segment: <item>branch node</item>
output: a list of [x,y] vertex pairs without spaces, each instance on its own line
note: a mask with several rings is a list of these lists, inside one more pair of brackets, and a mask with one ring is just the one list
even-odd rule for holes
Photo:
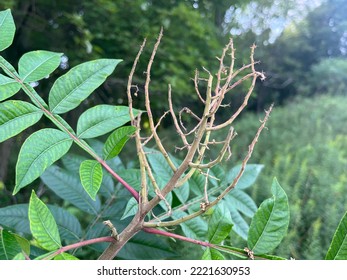
[[107,220],[102,223],[107,226],[107,228],[108,226],[111,232],[111,236],[117,241],[119,241],[119,236],[117,231],[115,227],[111,221],[109,220]]

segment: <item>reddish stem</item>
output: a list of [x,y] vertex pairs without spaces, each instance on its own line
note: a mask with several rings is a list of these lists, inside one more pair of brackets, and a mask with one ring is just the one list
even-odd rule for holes
[[173,233],[168,232],[153,228],[144,228],[143,231],[144,231],[151,234],[156,234],[160,235],[177,239],[187,242],[194,243],[192,244],[200,245],[206,247],[215,247],[211,243],[193,239],[183,236]]

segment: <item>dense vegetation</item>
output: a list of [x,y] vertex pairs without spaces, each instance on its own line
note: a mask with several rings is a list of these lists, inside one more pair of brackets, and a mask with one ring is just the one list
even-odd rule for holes
[[[252,157],[252,162],[263,163],[264,167],[251,192],[252,197],[259,203],[268,195],[268,189],[263,187],[268,185],[273,176],[279,176],[282,185],[288,194],[291,212],[291,221],[288,235],[277,251],[280,255],[290,256],[299,259],[321,259],[329,245],[335,228],[338,224],[347,202],[347,196],[345,190],[347,183],[346,171],[347,167],[347,127],[346,96],[336,96],[327,95],[311,98],[299,98],[282,108],[275,108],[267,126],[269,130],[263,134]],[[233,151],[240,156],[244,153],[243,143],[248,142],[252,136],[250,132],[257,126],[256,116],[247,114],[235,127],[240,136],[236,139]]]

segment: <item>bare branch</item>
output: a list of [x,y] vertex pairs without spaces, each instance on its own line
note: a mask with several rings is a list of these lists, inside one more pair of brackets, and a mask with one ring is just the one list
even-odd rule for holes
[[215,160],[208,162],[210,163],[203,164],[197,163],[199,164],[194,163],[190,163],[190,166],[194,168],[202,169],[207,168],[211,168],[216,165],[222,161],[230,145],[230,143],[232,140],[236,135],[236,133],[234,133],[234,128],[232,127],[230,127],[229,132],[226,139],[225,138],[224,144],[221,150],[218,154],[218,156]]
[[199,73],[197,69],[195,72],[194,82],[195,88],[195,90],[197,95],[203,104],[205,104],[205,100],[203,99],[201,95],[198,87],[199,77],[198,78]]
[[179,124],[178,123],[176,115],[173,108],[172,101],[171,89],[171,85],[169,83],[168,90],[168,99],[170,112],[177,132],[180,136],[185,146],[186,147],[190,146],[189,145],[186,137],[182,131]]
[[234,189],[242,175],[249,160],[251,156],[255,146],[259,138],[260,134],[265,127],[266,123],[268,120],[273,107],[273,103],[265,113],[264,121],[261,121],[261,124],[250,145],[249,146],[248,151],[245,157],[242,162],[240,170],[237,175],[229,186],[224,189],[218,197],[207,205],[205,204],[203,208],[205,208],[198,211],[188,215],[176,220],[165,222],[155,223],[144,223],[144,227],[158,227],[156,226],[165,227],[174,226],[184,222],[192,219],[202,214],[208,209],[214,206],[233,189]]
[[151,68],[158,48],[163,35],[163,31],[161,28],[159,35],[155,44],[148,64],[146,73],[145,92],[145,104],[151,131],[152,133],[159,150],[160,150],[170,167],[173,171],[176,171],[176,167],[175,165],[170,158],[168,153],[164,147],[156,131],[156,127],[154,123],[153,117],[151,109],[150,101],[149,86],[150,82]]

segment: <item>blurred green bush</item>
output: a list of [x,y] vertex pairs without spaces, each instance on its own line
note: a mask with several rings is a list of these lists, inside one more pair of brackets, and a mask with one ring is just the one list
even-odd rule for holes
[[[269,130],[263,132],[251,158],[251,163],[260,163],[265,166],[254,186],[251,195],[258,204],[269,196],[268,187],[273,177],[276,176],[288,195],[291,212],[291,219],[288,236],[284,240],[277,250],[276,254],[297,259],[323,259],[340,218],[346,209],[347,202],[347,97],[326,95],[307,99],[298,98],[284,107],[275,107],[267,126]],[[243,157],[259,123],[253,114],[246,114],[235,126],[238,135],[232,144],[233,157],[230,166]]]

